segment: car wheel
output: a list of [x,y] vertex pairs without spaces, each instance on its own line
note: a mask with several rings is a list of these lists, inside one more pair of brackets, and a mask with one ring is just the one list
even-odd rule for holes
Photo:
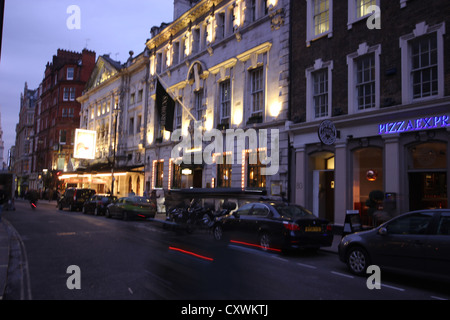
[[218,224],[213,227],[213,236],[215,240],[219,241],[223,239],[223,230],[221,225]]
[[124,221],[125,221],[129,220],[129,216],[127,211],[123,211],[123,217],[122,217]]
[[353,274],[358,275],[365,275],[368,266],[370,265],[369,256],[367,252],[364,248],[358,246],[350,249],[347,256],[347,265],[349,269]]
[[269,250],[270,248],[271,243],[271,239],[268,233],[264,232],[260,237],[260,247],[265,251]]
[[111,215],[109,209],[107,209],[105,213],[105,215],[107,218],[111,218]]

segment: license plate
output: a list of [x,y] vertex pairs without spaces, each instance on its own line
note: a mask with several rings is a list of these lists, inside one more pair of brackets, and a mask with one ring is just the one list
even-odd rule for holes
[[322,228],[320,227],[314,226],[312,227],[305,227],[305,232],[321,232],[322,230]]

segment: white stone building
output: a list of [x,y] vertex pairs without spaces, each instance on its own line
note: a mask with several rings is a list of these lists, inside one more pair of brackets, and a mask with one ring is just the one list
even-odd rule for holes
[[[180,0],[174,2],[174,22],[152,28],[152,38],[147,41],[147,47],[150,52],[150,93],[145,149],[145,179],[147,189],[167,190],[199,188],[226,188],[245,191],[251,190],[272,196],[280,196],[287,193],[288,183],[288,137],[284,126],[288,115],[289,89],[289,0],[212,0],[192,1]],[[174,130],[172,134],[161,126],[161,116],[155,103],[157,79],[176,101],[174,113]],[[257,147],[247,140],[242,147],[237,141],[232,148],[226,148],[227,129],[232,130],[242,129],[246,134],[257,133]],[[205,137],[209,134],[218,132],[223,136],[223,150],[209,149],[213,162],[207,163],[202,152],[212,144]],[[275,155],[279,158],[279,167],[268,175],[262,174],[263,169],[275,168]],[[179,145],[179,141],[189,142],[189,147],[177,153]],[[232,154],[234,158],[224,158],[224,163],[220,164],[219,156]],[[264,143],[259,135],[266,132],[268,143]],[[195,128],[200,128],[201,138],[195,138]],[[279,139],[279,146],[271,139],[277,135]],[[192,159],[190,165],[185,157]],[[183,134],[177,136],[177,129]],[[269,163],[263,163],[267,156]],[[257,155],[255,162],[252,155]]]

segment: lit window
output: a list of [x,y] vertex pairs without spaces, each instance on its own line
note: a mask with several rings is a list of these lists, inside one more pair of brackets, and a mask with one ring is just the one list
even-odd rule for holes
[[252,114],[258,113],[257,114],[261,114],[264,109],[264,88],[263,73],[263,69],[264,68],[260,67],[250,71],[251,91],[251,98]]

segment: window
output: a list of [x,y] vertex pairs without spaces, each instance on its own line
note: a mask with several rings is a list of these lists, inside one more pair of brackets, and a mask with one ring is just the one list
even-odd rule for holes
[[252,211],[252,215],[259,216],[267,216],[269,215],[269,211],[268,207],[263,204],[262,204],[259,203],[254,205]]
[[130,105],[134,104],[135,102],[135,93],[132,93],[130,96]]
[[262,115],[262,111],[264,110],[264,89],[263,72],[263,68],[259,67],[250,71],[250,77],[251,107],[252,107],[251,112],[253,114],[258,114]]
[[436,33],[431,34],[411,41],[411,71],[413,98],[420,98],[438,94],[437,63],[437,44]]
[[74,68],[72,67],[68,67],[67,70],[67,78],[65,79],[69,80],[73,80],[74,78]]
[[325,35],[332,36],[332,24],[333,0],[307,0],[307,37],[306,41],[308,47],[312,41],[321,37]]
[[163,171],[164,165],[164,161],[157,161],[155,167],[155,188],[162,188],[163,186],[163,175],[164,177]]
[[137,101],[138,103],[142,102],[143,94],[143,89],[140,89],[138,92]]
[[71,101],[75,101],[75,88],[70,88],[69,91],[70,91],[70,95],[69,100]]
[[260,151],[256,152],[258,153],[253,152],[247,153],[248,173],[247,178],[248,184],[247,182],[248,187],[253,188],[265,188],[266,186],[266,176],[261,174],[261,169],[266,165],[262,165],[260,161],[261,156],[260,155]]
[[380,106],[380,63],[381,45],[377,45],[370,47],[365,42],[359,45],[357,52],[347,55],[348,75],[349,113],[354,113],[381,107]]
[[221,161],[217,161],[217,187],[222,188],[230,188],[231,186],[232,172],[232,157],[229,155],[224,154],[222,155],[218,156],[222,158]]
[[63,91],[63,101],[68,101],[69,99],[69,88],[64,88]]
[[410,103],[417,99],[422,99],[439,98],[444,96],[444,44],[443,37],[445,33],[445,22],[432,26],[427,25],[426,22],[418,23],[412,33],[405,35],[400,38],[400,42],[402,65],[401,64],[402,76],[402,104]]
[[203,118],[204,113],[203,102],[203,90],[199,90],[194,93],[194,104],[197,120],[202,120]]
[[422,235],[426,234],[429,224],[432,219],[433,213],[431,212],[418,212],[394,220],[386,225],[389,234],[406,235]]
[[352,29],[352,24],[356,22],[364,19],[368,17],[373,14],[373,10],[368,9],[372,6],[376,6],[380,7],[380,0],[348,0],[348,29]]
[[59,143],[62,144],[66,144],[67,140],[67,131],[65,130],[60,130],[59,135]]
[[174,164],[173,165],[173,172],[172,185],[172,189],[181,189],[182,170],[180,165]]
[[224,119],[225,120],[230,118],[231,108],[231,90],[230,79],[223,81],[220,84],[220,119],[222,123]]
[[134,117],[131,117],[129,121],[129,129],[128,131],[129,135],[133,135],[134,133]]
[[321,69],[323,70],[316,71],[313,75],[314,87],[313,94],[314,110],[315,118],[325,117],[328,116],[328,69]]
[[256,20],[256,0],[250,0],[249,2],[249,6],[248,6],[250,21],[252,22]]
[[356,60],[356,69],[357,74],[356,79],[357,106],[358,110],[362,110],[371,108],[375,107],[375,63],[374,54],[368,54]]
[[[181,106],[182,101],[182,97],[181,97],[175,101],[175,127],[177,128],[181,128],[182,126],[182,113],[183,115],[182,108],[182,104]],[[181,104],[180,102],[181,100]]]
[[322,59],[317,59],[312,67],[306,69],[307,87],[307,94],[306,98],[307,108],[307,121],[312,121],[318,118],[328,117],[331,116],[332,88],[332,76],[333,62],[331,61],[323,62]]
[[225,38],[225,13],[221,12],[222,13],[218,13],[216,17],[217,24],[216,31],[216,39],[220,40]]
[[438,224],[437,233],[439,235],[445,235],[450,236],[450,213],[446,212],[444,213],[442,213]]
[[315,0],[314,3],[314,14],[313,18],[314,24],[314,35],[317,36],[326,32],[329,30],[329,0]]

